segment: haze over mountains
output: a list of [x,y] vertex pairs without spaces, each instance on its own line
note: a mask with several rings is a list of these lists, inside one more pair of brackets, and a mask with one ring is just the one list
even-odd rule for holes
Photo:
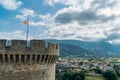
[[74,57],[90,57],[105,56],[120,56],[120,49],[119,51],[120,46],[118,45],[116,46],[111,44],[107,42],[87,42],[76,40],[59,40],[51,39],[46,41],[49,41],[47,42],[59,43],[60,47],[60,56],[63,57],[71,56]]

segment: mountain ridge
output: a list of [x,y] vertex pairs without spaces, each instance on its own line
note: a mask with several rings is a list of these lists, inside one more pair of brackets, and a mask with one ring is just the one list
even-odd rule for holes
[[[58,43],[60,46],[60,55],[63,56],[67,54],[69,54],[66,56],[72,55],[70,54],[75,54],[82,57],[86,55],[85,54],[88,56],[120,56],[120,52],[119,48],[120,46],[115,46],[107,42],[99,41],[101,42],[88,42],[77,40],[59,40],[53,39],[49,39],[45,41],[48,41],[46,42]],[[71,46],[73,49],[74,50],[71,50]],[[65,53],[66,52],[68,53]]]

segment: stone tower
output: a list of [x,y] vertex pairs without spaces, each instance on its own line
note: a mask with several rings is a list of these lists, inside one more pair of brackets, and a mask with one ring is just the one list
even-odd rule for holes
[[58,58],[59,52],[59,48],[58,44],[55,44],[51,43],[45,44],[45,41],[43,40],[30,40],[30,44],[31,45],[27,46],[27,42],[24,40],[11,40],[11,44],[10,45],[6,45],[8,41],[6,40],[0,40],[0,80],[55,80],[55,65]]

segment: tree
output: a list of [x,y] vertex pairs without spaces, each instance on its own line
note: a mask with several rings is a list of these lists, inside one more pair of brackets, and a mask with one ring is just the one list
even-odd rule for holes
[[79,62],[78,65],[81,66],[85,63],[83,62]]
[[104,77],[108,80],[117,80],[117,74],[113,71],[107,70],[109,71],[107,71],[103,73]]
[[65,70],[67,71],[62,71],[59,75],[58,77],[57,75],[57,80],[84,80],[85,78],[85,74],[82,72],[76,72],[69,70]]
[[74,73],[73,77],[72,75],[72,80],[85,80],[85,73],[83,72],[77,72],[75,73]]
[[76,80],[82,80],[80,76],[78,75],[73,79]]
[[60,72],[58,76],[57,75],[57,80],[71,80],[71,79],[73,75],[73,71],[69,70],[65,70],[65,71]]
[[120,65],[114,65],[113,67],[115,70],[118,76],[120,76]]
[[98,66],[94,69],[96,73],[102,74],[102,71],[99,66]]

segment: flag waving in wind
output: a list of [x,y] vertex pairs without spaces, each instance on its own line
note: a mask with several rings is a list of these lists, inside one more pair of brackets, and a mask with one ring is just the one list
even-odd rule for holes
[[28,24],[28,20],[26,20],[22,22],[25,24]]
[[24,20],[23,23],[27,25],[26,37],[26,42],[28,39],[28,35],[29,23],[29,14],[28,16],[28,20]]

